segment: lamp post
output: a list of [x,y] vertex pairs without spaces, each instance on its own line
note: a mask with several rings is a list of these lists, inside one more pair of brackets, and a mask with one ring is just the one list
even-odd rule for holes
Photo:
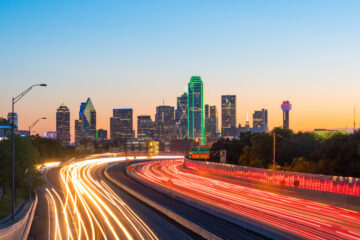
[[36,84],[31,86],[27,89],[15,97],[12,98],[12,121],[11,125],[12,129],[12,219],[14,222],[15,218],[15,212],[14,214],[15,208],[15,150],[14,131],[14,105],[24,96],[34,87],[38,86],[45,87],[48,85],[46,84]]
[[33,124],[29,126],[29,138],[31,135],[31,130],[40,120],[47,119],[46,117],[42,117],[42,118],[37,119]]

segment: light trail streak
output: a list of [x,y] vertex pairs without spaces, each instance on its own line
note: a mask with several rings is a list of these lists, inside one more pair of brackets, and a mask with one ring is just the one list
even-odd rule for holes
[[169,189],[175,193],[186,195],[196,201],[201,201],[217,208],[224,212],[224,214],[236,215],[241,218],[246,217],[268,226],[289,232],[303,238],[314,239],[359,239],[360,233],[360,213],[355,211],[321,203],[257,189],[253,184],[249,184],[233,179],[211,175],[201,176],[198,172],[184,168],[182,160],[174,160],[172,161],[156,161],[134,164],[132,172],[133,176],[143,181]]
[[[150,239],[154,240],[158,239],[148,225],[123,201],[116,194],[103,180],[98,181],[94,177],[97,171],[106,164],[125,161],[126,157],[104,157],[104,155],[95,155],[90,158],[80,161],[71,161],[61,166],[59,171],[61,188],[58,192],[55,188],[46,188],[46,198],[50,207],[49,211],[54,213],[52,218],[50,218],[53,222],[52,228],[54,233],[48,236],[52,239],[85,239],[89,240],[102,239]],[[58,162],[44,165],[47,168],[59,166]],[[136,160],[144,160],[148,157],[136,156]],[[135,159],[132,155],[126,159]],[[169,156],[161,156],[161,158],[169,158]],[[181,157],[170,157],[175,159]]]

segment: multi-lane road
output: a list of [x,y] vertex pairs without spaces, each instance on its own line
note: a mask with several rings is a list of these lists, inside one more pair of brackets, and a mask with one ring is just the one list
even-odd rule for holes
[[311,239],[360,239],[360,213],[356,211],[341,208],[330,205],[289,196],[284,193],[280,194],[257,189],[250,185],[243,182],[232,179],[197,172],[183,167],[183,160],[176,160],[172,161],[161,161],[141,163],[136,164],[132,170],[134,176],[142,182],[170,190],[171,194],[178,194],[192,199],[194,203],[201,202],[212,206],[221,211],[226,215],[236,215],[242,219],[247,219],[257,222],[261,225],[271,227],[276,231],[282,231],[287,232],[292,236]]
[[[280,233],[279,237],[318,239],[360,239],[360,216],[359,212],[330,205],[289,196],[284,191],[280,194],[254,187],[252,184],[222,177],[199,172],[184,168],[182,164],[183,160],[145,161],[147,157],[137,157],[138,163],[131,165],[131,174],[137,181],[125,175],[125,157],[98,157],[79,161],[70,161],[58,167],[54,167],[46,171],[46,185],[39,192],[39,204],[30,234],[32,239],[201,239],[200,236],[122,190],[104,176],[104,169],[111,163],[119,163],[108,170],[109,175],[128,187],[140,193],[147,198],[219,237],[226,239],[266,239],[265,233],[271,231]],[[240,219],[264,228],[265,231],[257,231],[252,228],[247,228],[233,219]],[[196,203],[209,206],[217,212],[207,212],[197,207]],[[169,197],[154,189],[168,189]],[[181,202],[175,196],[187,196],[187,202]],[[224,217],[219,218],[219,211]]]
[[124,161],[123,157],[116,158],[104,158],[75,161],[68,163],[60,168],[55,168],[48,171],[47,176],[47,186],[42,189],[43,199],[42,207],[37,210],[38,218],[34,220],[33,226],[30,235],[33,239],[183,239],[196,238],[197,236],[178,225],[168,220],[152,209],[120,190],[103,177],[102,172],[109,162]]

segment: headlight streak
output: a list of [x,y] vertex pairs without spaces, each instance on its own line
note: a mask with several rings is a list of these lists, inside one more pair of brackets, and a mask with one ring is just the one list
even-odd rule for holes
[[202,176],[191,170],[185,169],[182,166],[183,161],[176,160],[174,161],[163,161],[140,163],[132,166],[134,167],[132,171],[134,176],[144,181],[154,184],[160,185],[199,201],[212,205],[224,210],[224,213],[238,214],[240,216],[244,216],[263,223],[309,239],[360,239],[360,213],[352,210],[339,208],[334,206],[265,191],[249,187],[241,182],[217,176]]
[[[104,239],[112,238],[117,239],[150,239],[154,240],[158,239],[146,223],[123,201],[116,194],[104,181],[98,181],[94,179],[93,175],[97,169],[101,167],[105,164],[121,161],[125,161],[125,157],[114,157],[98,158],[102,156],[93,156],[94,158],[71,162],[63,165],[60,170],[60,175],[61,193],[53,188],[50,189],[46,188],[46,198],[50,207],[49,212],[52,211],[54,215],[51,229],[54,234],[48,235],[52,239],[82,239],[93,240],[101,238]],[[177,159],[182,158],[178,156],[162,156],[157,158]],[[148,157],[136,156],[136,160],[141,160],[148,159]],[[50,164],[49,167],[53,167],[57,164]],[[131,156],[126,159],[135,159]]]
[[46,188],[46,190],[48,193],[52,201],[54,207],[55,217],[55,234],[54,238],[55,240],[57,239],[57,235],[59,235],[59,239],[62,239],[61,236],[59,225],[58,211],[57,210],[56,202],[52,194],[48,188]]

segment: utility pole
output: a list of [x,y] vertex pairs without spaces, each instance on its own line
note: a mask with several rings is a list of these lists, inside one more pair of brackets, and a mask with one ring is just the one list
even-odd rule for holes
[[276,163],[275,158],[275,130],[273,130],[273,170],[275,170],[275,161]]

